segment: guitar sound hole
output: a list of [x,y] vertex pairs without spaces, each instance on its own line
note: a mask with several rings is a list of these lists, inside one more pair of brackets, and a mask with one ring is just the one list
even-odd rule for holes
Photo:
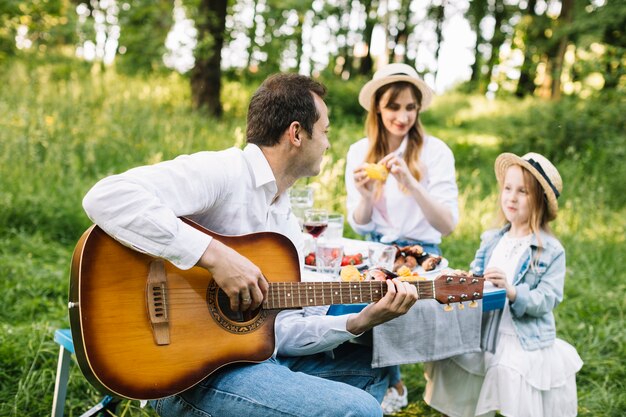
[[217,296],[217,304],[219,309],[224,316],[229,320],[238,323],[244,323],[254,319],[259,313],[259,309],[244,312],[236,311],[231,310],[230,305],[230,300],[226,294],[219,288]]

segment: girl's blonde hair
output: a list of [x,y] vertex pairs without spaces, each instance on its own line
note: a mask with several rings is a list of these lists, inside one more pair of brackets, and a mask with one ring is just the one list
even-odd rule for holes
[[387,91],[390,91],[388,103],[392,103],[397,98],[400,93],[406,89],[410,90],[417,103],[417,115],[415,123],[410,129],[408,133],[408,142],[403,157],[412,175],[419,181],[421,177],[419,158],[424,141],[424,132],[419,117],[419,111],[421,106],[422,96],[421,92],[412,83],[406,82],[397,82],[383,86],[376,91],[369,110],[366,123],[366,134],[369,139],[369,148],[366,157],[366,162],[372,163],[376,163],[390,152],[387,139],[387,131],[383,124],[378,108],[381,98]]
[[[531,231],[535,236],[541,247],[541,242],[540,231],[542,230],[547,233],[553,234],[549,225],[550,220],[549,216],[548,203],[542,186],[532,173],[522,166],[518,165],[522,169],[524,184],[529,196],[528,202],[529,214],[529,224]],[[501,202],[504,181],[500,188],[498,203],[499,210],[498,216],[502,225],[506,225],[508,222],[503,211]],[[540,249],[532,262],[531,267],[535,267],[540,254]]]

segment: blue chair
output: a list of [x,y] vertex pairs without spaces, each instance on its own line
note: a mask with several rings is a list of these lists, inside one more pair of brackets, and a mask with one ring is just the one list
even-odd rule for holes
[[[60,329],[55,331],[54,337],[54,341],[60,345],[60,349],[58,361],[53,401],[51,417],[63,417],[69,374],[71,355],[75,352],[71,333],[69,329]],[[116,409],[121,400],[118,398],[106,395],[100,402],[81,415],[81,417],[91,417],[103,411],[110,411],[116,414]]]

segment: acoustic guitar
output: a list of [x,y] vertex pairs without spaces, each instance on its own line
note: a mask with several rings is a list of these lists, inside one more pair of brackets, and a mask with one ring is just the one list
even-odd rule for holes
[[[95,225],[85,232],[78,242],[72,258],[69,309],[71,328],[77,360],[83,373],[95,388],[112,395],[133,399],[155,399],[169,396],[190,388],[221,367],[238,362],[261,362],[270,357],[274,350],[274,321],[278,311],[317,305],[365,303],[377,302],[386,292],[386,283],[381,281],[345,282],[300,282],[300,271],[297,253],[291,241],[281,234],[266,232],[237,236],[221,236],[185,219],[194,227],[220,240],[257,264],[269,282],[269,291],[261,307],[247,314],[230,311],[228,297],[216,285],[209,271],[198,267],[183,271],[170,263],[126,247],[109,236]],[[444,275],[433,281],[416,282],[420,299],[435,299],[444,304],[481,299],[484,281],[478,277]]]

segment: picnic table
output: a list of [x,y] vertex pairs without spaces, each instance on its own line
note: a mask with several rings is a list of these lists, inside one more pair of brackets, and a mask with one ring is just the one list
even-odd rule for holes
[[[497,323],[494,319],[494,312],[504,307],[505,291],[486,284],[483,294],[483,299],[478,301],[478,308],[456,308],[445,312],[443,306],[433,299],[417,301],[408,313],[376,327],[370,332],[356,339],[355,343],[371,343],[373,348],[372,367],[378,367],[438,360],[464,353],[493,350],[495,346],[494,330],[497,330]],[[357,252],[367,254],[367,247],[371,242],[342,238],[345,254],[353,254]],[[327,314],[336,315],[355,313],[364,308],[367,304],[356,304],[342,305],[331,305]],[[331,276],[319,273],[311,268],[305,268],[302,279],[306,281],[326,281],[339,280],[339,276]],[[433,279],[445,270],[439,270],[427,277]]]

